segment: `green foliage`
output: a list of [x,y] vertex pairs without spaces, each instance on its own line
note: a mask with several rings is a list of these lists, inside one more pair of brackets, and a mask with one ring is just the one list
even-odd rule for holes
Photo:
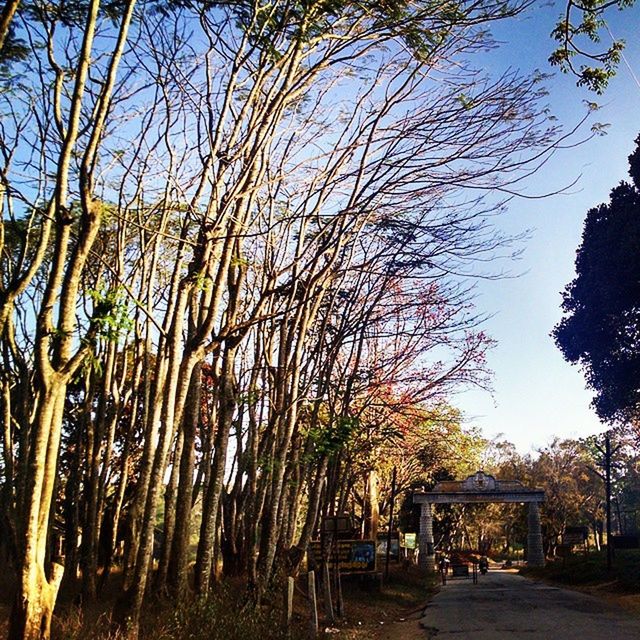
[[[54,23],[72,30],[77,29],[81,31],[84,29],[90,4],[88,0],[73,0],[69,2],[38,2],[22,0],[13,19],[0,52],[0,91],[11,91],[17,83],[27,81],[28,75],[19,71],[29,67],[29,61],[39,54],[44,45],[38,41],[25,37],[17,25],[22,21],[47,24],[49,29]],[[99,16],[116,24],[126,9],[127,0],[108,0],[100,3]]]
[[200,272],[196,275],[195,282],[195,287],[197,291],[211,291],[213,286],[213,279],[209,276],[202,272]]
[[93,314],[91,320],[92,324],[97,325],[99,335],[110,341],[117,341],[119,337],[133,328],[134,324],[133,320],[129,317],[129,311],[124,291],[119,288],[110,288],[101,291],[91,289],[87,292],[94,304]]
[[325,455],[331,456],[340,451],[349,440],[359,424],[359,419],[347,416],[338,418],[335,422],[327,425],[321,425],[309,428],[309,436],[314,444],[314,454],[319,457]]
[[[550,65],[557,66],[565,73],[572,73],[577,77],[577,86],[584,86],[598,94],[602,94],[610,80],[615,74],[625,44],[621,41],[613,41],[609,47],[602,49],[600,34],[606,27],[604,16],[605,10],[613,5],[621,9],[633,5],[635,0],[615,0],[611,2],[604,0],[585,0],[581,2],[567,2],[566,10],[559,20],[551,35],[559,45],[549,58]],[[597,45],[598,51],[594,52],[590,50],[589,45]],[[588,64],[575,64],[582,59]]]
[[182,8],[188,8],[199,11],[227,10],[234,18],[237,27],[249,34],[253,43],[263,51],[272,63],[279,61],[290,43],[310,44],[328,35],[337,33],[347,24],[362,22],[364,33],[387,34],[402,41],[418,60],[425,59],[446,40],[453,25],[472,24],[507,17],[520,11],[521,6],[504,0],[494,4],[482,2],[468,6],[461,2],[447,3],[437,3],[427,0],[413,2],[405,0],[290,0],[281,2],[257,4],[248,0],[156,0],[153,5],[155,10],[164,14]]
[[80,385],[82,381],[92,370],[101,376],[103,372],[103,362],[99,355],[96,354],[93,350],[89,350],[85,356],[81,367],[77,372],[73,382]]
[[537,459],[532,460],[529,466],[529,483],[545,491],[545,503],[541,513],[544,535],[545,548],[552,552],[560,541],[566,527],[576,525],[592,525],[596,522],[601,522],[604,515],[602,507],[604,496],[604,486],[601,478],[591,470],[598,465],[588,448],[580,441],[554,439],[549,445],[540,451]]
[[465,110],[469,110],[473,108],[474,104],[473,98],[468,96],[462,93],[456,98],[460,104]]
[[593,403],[599,417],[608,422],[632,420],[639,415],[640,370],[640,205],[640,136],[636,141],[639,147],[630,157],[630,172],[635,184],[622,183],[611,192],[610,202],[590,210],[586,217],[581,246],[577,249],[576,266],[576,277],[564,290],[562,307],[566,315],[554,329],[553,336],[566,361],[580,364],[585,372],[587,384],[597,393]]
[[[90,3],[88,0],[74,0],[70,2],[43,3],[39,2],[22,2],[19,11],[27,18],[38,20],[54,21],[70,28],[83,28],[85,23]],[[123,13],[127,4],[127,0],[109,0],[100,3],[100,12],[102,16],[114,21],[118,20]]]
[[11,62],[22,61],[26,59],[29,51],[25,41],[16,35],[15,25],[11,24],[7,36],[0,51],[0,70],[3,74],[8,70],[8,66]]

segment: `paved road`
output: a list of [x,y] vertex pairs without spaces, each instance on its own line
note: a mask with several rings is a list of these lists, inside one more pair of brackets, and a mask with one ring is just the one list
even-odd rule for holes
[[512,572],[493,570],[481,577],[475,586],[470,579],[449,580],[425,609],[421,624],[428,632],[429,637],[438,640],[564,640],[640,640],[640,619],[632,617],[621,609],[605,604],[593,597],[531,581]]

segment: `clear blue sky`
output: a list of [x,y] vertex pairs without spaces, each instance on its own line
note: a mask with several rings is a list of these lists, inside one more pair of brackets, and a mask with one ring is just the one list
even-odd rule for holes
[[[468,425],[480,426],[488,438],[503,433],[522,453],[545,445],[555,435],[562,437],[581,437],[604,429],[590,407],[591,392],[586,389],[581,371],[564,361],[548,334],[560,318],[561,289],[573,278],[575,251],[580,241],[584,217],[589,208],[607,200],[610,189],[627,177],[627,157],[634,147],[633,141],[640,132],[640,88],[623,62],[604,96],[598,97],[584,89],[575,87],[575,79],[556,72],[549,84],[549,105],[567,129],[581,117],[584,100],[597,101],[602,107],[593,117],[593,121],[609,123],[608,135],[593,139],[576,149],[559,152],[553,160],[528,182],[525,191],[530,195],[552,192],[580,177],[579,182],[568,193],[539,200],[517,199],[510,204],[509,210],[498,225],[510,234],[532,228],[532,236],[524,245],[524,256],[510,267],[513,272],[525,274],[515,279],[478,283],[477,307],[492,316],[485,329],[499,342],[489,357],[489,366],[495,371],[493,396],[479,390],[466,390],[455,397],[454,402],[465,414]],[[491,56],[490,65],[498,70],[509,64],[522,70],[548,70],[546,59],[554,47],[549,34],[563,4],[536,6],[516,21],[506,23],[493,33],[505,44]],[[617,38],[623,38],[627,44],[624,55],[636,76],[640,78],[640,5],[623,12],[613,11],[609,16],[610,31]],[[609,38],[605,31],[602,44],[608,44]]]

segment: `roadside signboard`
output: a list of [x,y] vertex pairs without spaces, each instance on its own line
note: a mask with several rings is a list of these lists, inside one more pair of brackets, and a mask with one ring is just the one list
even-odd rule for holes
[[[327,559],[331,568],[336,565],[336,559],[341,573],[356,573],[375,572],[377,568],[376,563],[376,543],[372,540],[338,540],[331,544]],[[319,565],[322,558],[322,549],[320,541],[312,541],[309,545],[308,554]]]
[[[376,551],[378,555],[386,555],[387,548],[388,538],[387,534],[382,534],[378,536]],[[399,557],[399,541],[398,537],[394,535],[391,540],[390,557],[396,561]]]
[[587,527],[579,526],[570,526],[566,528],[562,538],[563,545],[571,547],[569,546],[583,545],[587,539],[588,531]]
[[400,533],[400,546],[407,549],[416,549],[417,543],[417,537],[416,533]]
[[327,516],[322,519],[322,532],[337,534],[340,538],[345,536],[340,534],[352,534],[352,523],[350,517],[347,515],[343,515],[339,516]]

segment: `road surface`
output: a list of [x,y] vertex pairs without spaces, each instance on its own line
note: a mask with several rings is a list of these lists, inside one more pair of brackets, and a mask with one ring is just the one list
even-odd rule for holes
[[640,620],[618,607],[602,602],[593,596],[554,587],[523,578],[512,571],[491,570],[487,575],[480,575],[478,584],[474,585],[471,579],[450,579],[428,605],[420,622],[429,637],[438,640],[623,640],[640,639]]

